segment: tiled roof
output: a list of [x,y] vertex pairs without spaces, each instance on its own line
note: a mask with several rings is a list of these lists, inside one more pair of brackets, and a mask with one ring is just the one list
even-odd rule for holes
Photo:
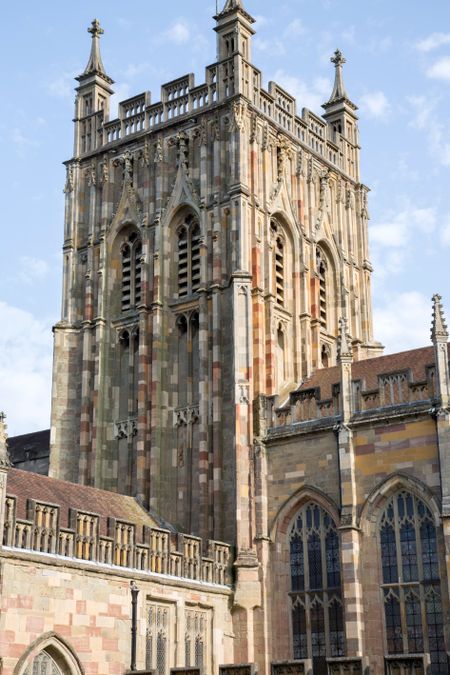
[[[434,365],[434,348],[431,346],[354,362],[352,366],[352,381],[361,380],[363,389],[367,391],[378,388],[378,376],[386,374],[409,370],[412,374],[412,382],[418,382],[425,381],[427,377],[426,367]],[[332,398],[332,385],[340,382],[340,369],[338,365],[330,368],[320,369],[314,372],[312,376],[303,382],[298,391],[319,387],[321,400]],[[450,356],[450,342],[448,346]]]
[[110,517],[130,522],[141,528],[145,525],[149,527],[160,527],[166,525],[149,513],[137,502],[135,498],[91,487],[81,485],[13,468],[8,471],[7,482],[7,495],[18,497],[17,510],[17,518],[26,519],[26,507],[28,499],[60,506],[60,526],[69,527],[68,518],[69,508],[100,515],[101,524],[101,534],[106,534],[106,518]]

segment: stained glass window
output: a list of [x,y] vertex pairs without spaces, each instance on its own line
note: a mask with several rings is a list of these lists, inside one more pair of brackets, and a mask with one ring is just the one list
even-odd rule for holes
[[170,627],[170,606],[154,603],[149,603],[147,610],[146,651],[146,669],[150,670],[154,669],[157,675],[166,675],[169,671],[169,649]]
[[197,667],[201,669],[205,668],[207,663],[206,651],[208,636],[208,611],[200,608],[191,608],[186,610],[185,637],[185,667]]
[[338,535],[334,521],[326,511],[316,504],[310,502],[304,505],[297,514],[291,528],[289,537],[290,553],[292,628],[293,634],[293,659],[313,659],[314,675],[327,674],[327,657],[344,655],[344,626],[341,593],[340,551]]
[[27,667],[22,675],[62,675],[62,671],[47,651],[44,650],[39,653]]
[[448,673],[447,658],[444,637],[436,530],[431,513],[423,501],[405,490],[392,496],[382,515],[380,526],[380,537],[386,640],[388,654],[411,653],[429,653],[431,660],[431,675],[443,675]]

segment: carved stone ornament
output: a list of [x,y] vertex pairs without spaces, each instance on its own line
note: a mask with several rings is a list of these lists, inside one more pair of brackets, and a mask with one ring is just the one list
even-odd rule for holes
[[199,406],[188,406],[174,410],[174,426],[176,427],[192,425],[196,423],[199,419]]
[[262,146],[261,146],[263,151],[267,150],[269,146],[269,126],[267,121],[266,120],[263,124],[262,131]]
[[296,173],[297,177],[304,176],[305,174],[304,166],[305,160],[305,154],[303,149],[299,149],[297,153],[297,158]]
[[250,119],[250,144],[254,143],[259,144],[260,140],[259,135],[258,118],[256,114],[257,113],[252,113]]
[[291,158],[292,154],[292,150],[289,142],[283,135],[279,135],[277,139],[277,180],[280,181],[282,180],[287,162]]
[[241,131],[245,131],[245,118],[247,109],[246,104],[240,101],[233,101],[231,109],[231,121],[230,130],[233,131],[237,129]]
[[105,184],[109,182],[109,164],[108,159],[106,159],[102,162],[101,167],[101,180],[102,184]]
[[318,214],[316,222],[316,229],[319,229],[323,223],[324,219],[326,213],[330,213],[331,207],[331,194],[329,182],[330,175],[328,170],[324,170],[319,174],[320,182],[320,190],[319,205]]
[[310,183],[313,181],[313,158],[310,156],[307,161],[307,182]]
[[2,412],[0,412],[0,468],[7,468],[11,467],[11,463],[7,447],[7,437],[8,439],[7,430],[7,426],[5,421],[6,415]]
[[125,438],[131,438],[137,435],[137,419],[134,417],[124,420],[118,421],[114,423],[114,434],[116,439],[119,440]]
[[67,166],[66,173],[66,180],[63,192],[66,194],[72,192],[74,188],[74,184],[73,165],[71,164]]
[[237,383],[236,388],[236,403],[243,405],[249,405],[250,402],[249,393],[250,388],[248,383]]
[[347,184],[346,193],[346,209],[351,209],[352,211],[355,207],[355,197],[353,189],[349,186]]
[[220,123],[220,117],[218,111],[215,116],[212,128],[213,137],[215,141],[221,140],[220,139],[220,130],[221,132]]
[[87,178],[88,185],[91,186],[95,186],[96,184],[96,167],[94,162],[92,161],[86,170],[85,174]]
[[188,170],[188,156],[189,158],[188,149],[189,137],[183,130],[177,134],[176,138],[177,150],[177,165],[182,167]]
[[114,166],[123,166],[123,178],[124,186],[132,186],[133,180],[133,166],[134,158],[130,151],[126,150],[123,155],[120,156],[114,160]]
[[207,121],[205,117],[204,116],[201,120],[200,125],[198,132],[200,143],[201,145],[205,145],[207,144],[208,136],[208,125]]
[[158,163],[163,161],[163,146],[162,139],[158,138],[154,147],[154,163]]
[[150,166],[150,154],[149,141],[147,136],[144,141],[144,145],[139,154],[139,158],[140,160],[141,166],[146,167]]

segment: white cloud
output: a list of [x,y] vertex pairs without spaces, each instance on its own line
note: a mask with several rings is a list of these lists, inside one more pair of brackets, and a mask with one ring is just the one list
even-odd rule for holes
[[418,50],[424,52],[428,52],[438,48],[443,45],[450,43],[450,33],[441,33],[437,32],[431,34],[417,43],[416,46]]
[[450,81],[450,57],[443,57],[430,66],[426,73],[429,78],[438,79],[448,81]]
[[31,147],[35,147],[39,146],[39,142],[34,139],[24,135],[24,133],[17,127],[12,129],[11,140],[15,147],[17,153],[20,157],[24,157],[26,153]]
[[391,106],[384,92],[380,91],[373,91],[375,92],[370,92],[363,95],[360,100],[360,106],[367,116],[382,121],[386,121],[389,116],[391,110]]
[[450,217],[448,217],[441,231],[441,241],[444,246],[450,246]]
[[19,279],[27,284],[44,279],[48,275],[49,267],[47,261],[33,257],[26,256],[22,256],[19,260],[20,267],[19,272]]
[[51,387],[52,353],[52,337],[50,325],[43,321],[38,320],[30,313],[0,301],[0,319],[2,327],[0,334],[0,407],[7,415],[10,436],[49,427]]
[[190,40],[191,36],[191,31],[187,22],[185,19],[181,18],[174,22],[164,33],[164,37],[170,41],[174,43],[179,45],[184,44]]
[[68,99],[72,102],[74,95],[74,74],[66,72],[59,75],[53,80],[47,83],[47,89],[51,95],[60,98]]
[[429,334],[431,319],[431,300],[421,293],[417,292],[400,292],[386,294],[378,299],[374,306],[374,325],[376,329],[376,339],[381,341],[386,346],[386,354],[424,346],[430,344]]
[[383,221],[371,225],[369,232],[375,269],[377,274],[380,279],[402,272],[405,266],[405,262],[410,254],[413,245],[419,234],[428,236],[435,230],[437,222],[437,216],[435,208],[416,208],[411,206],[398,213],[392,213]]
[[286,51],[284,44],[280,40],[274,39],[265,40],[256,35],[253,41],[253,47],[257,50],[269,53],[273,56],[277,55],[278,56],[285,55]]
[[297,99],[299,109],[305,107],[315,111],[319,111],[322,105],[329,97],[332,89],[331,82],[326,78],[317,78],[309,85],[300,78],[290,75],[281,69],[277,71],[272,79],[287,91],[291,95]]
[[424,131],[429,141],[429,147],[434,160],[438,160],[443,166],[450,166],[450,149],[449,132],[436,111],[438,102],[436,99],[430,99],[424,96],[413,96],[408,99],[412,109],[413,114],[410,122],[410,126]]
[[298,17],[289,24],[284,32],[285,37],[296,37],[304,34],[305,30],[304,26],[301,20]]

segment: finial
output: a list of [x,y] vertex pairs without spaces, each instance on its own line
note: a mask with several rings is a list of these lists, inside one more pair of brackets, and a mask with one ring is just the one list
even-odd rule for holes
[[442,341],[447,342],[449,335],[445,319],[440,294],[434,294],[432,298],[433,306],[433,313],[431,335],[432,342],[437,342]]
[[5,421],[6,417],[5,413],[2,410],[0,413],[0,469],[9,468],[11,467],[11,463],[8,451],[7,444],[7,426]]
[[91,26],[86,30],[92,35],[92,41],[90,57],[87,65],[82,75],[98,74],[101,75],[110,82],[113,83],[107,75],[101,58],[99,40],[104,31],[101,27],[98,19],[94,19],[91,24]]
[[338,349],[339,359],[342,359],[343,357],[350,358],[352,357],[352,351],[351,347],[349,343],[349,338],[347,330],[347,320],[344,316],[339,319],[339,328]]
[[347,62],[344,56],[340,50],[336,49],[333,55],[330,60],[335,66],[335,81],[333,90],[330,98],[328,102],[329,103],[343,99],[349,99],[343,82],[343,73],[342,75],[343,65]]
[[220,13],[223,14],[227,12],[238,8],[243,9],[242,1],[240,0],[227,0],[223,9]]

